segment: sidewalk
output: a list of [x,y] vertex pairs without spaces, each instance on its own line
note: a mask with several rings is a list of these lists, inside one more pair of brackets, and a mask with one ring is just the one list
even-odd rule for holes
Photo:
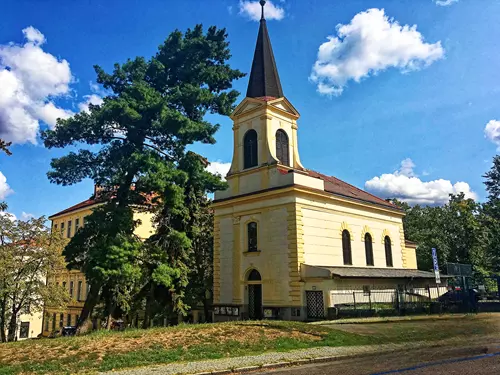
[[[297,350],[286,352],[275,352],[243,357],[227,358],[185,363],[174,363],[166,365],[131,369],[114,372],[101,373],[105,375],[166,375],[209,374],[218,375],[253,371],[261,369],[300,365],[317,362],[333,361],[356,356],[366,356],[394,352],[394,351],[428,347],[439,347],[460,345],[464,341],[450,340],[433,342],[416,342],[412,343],[343,347],[322,347]],[[473,345],[472,341],[466,341],[467,346]],[[488,338],[481,338],[482,343]]]

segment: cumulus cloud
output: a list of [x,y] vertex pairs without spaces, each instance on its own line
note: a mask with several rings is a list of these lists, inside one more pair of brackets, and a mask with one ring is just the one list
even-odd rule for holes
[[449,6],[453,4],[458,2],[460,0],[434,0],[435,4],[439,6]]
[[386,15],[384,9],[373,8],[356,14],[348,25],[340,24],[336,26],[337,36],[328,36],[328,40],[319,47],[318,55],[310,76],[310,80],[317,85],[317,90],[320,94],[340,96],[349,80],[357,82],[364,78],[375,75],[389,68],[395,68],[405,73],[427,67],[435,61],[444,57],[444,51],[440,41],[432,44],[426,43],[421,33],[417,31],[417,26],[401,25],[396,21]]
[[484,130],[485,136],[488,139],[494,143],[500,148],[500,121],[498,120],[490,120],[487,124]]
[[6,178],[3,174],[4,173],[0,172],[0,200],[5,198],[7,196],[13,192],[13,191],[7,183],[7,179]]
[[411,159],[406,159],[401,162],[401,169],[389,174],[383,174],[379,177],[375,177],[365,183],[365,189],[383,198],[395,198],[413,205],[415,204],[428,205],[441,205],[446,204],[449,200],[449,194],[457,194],[463,192],[466,198],[477,200],[477,194],[472,191],[468,183],[459,181],[453,184],[448,180],[441,179],[425,182],[418,178],[414,171],[415,165]]
[[[252,1],[240,0],[239,7],[239,14],[244,16],[254,21],[260,21],[261,17],[262,8],[259,1]],[[281,7],[274,4],[270,1],[267,1],[265,8],[265,18],[268,20],[282,20],[285,16],[285,10]]]
[[214,161],[209,164],[206,169],[210,172],[215,174],[219,174],[224,178],[225,178],[230,169],[231,165],[231,163],[226,163],[219,160],[218,161]]
[[73,112],[57,107],[53,100],[68,95],[70,91],[70,85],[73,80],[69,64],[66,60],[58,58],[44,51],[41,46],[47,41],[43,34],[32,26],[23,29],[25,44],[10,43],[5,45],[0,45],[0,103],[0,138],[17,143],[23,143],[28,142],[35,143],[41,120],[51,127],[55,126],[57,117],[69,117]]
[[27,213],[23,211],[21,215],[21,220],[26,221],[30,220],[31,219],[35,218],[35,215],[30,213]]
[[102,97],[97,94],[90,94],[92,95],[88,95],[84,96],[85,101],[78,104],[78,107],[80,111],[90,112],[89,111],[89,105],[91,104],[96,105],[100,105],[104,102],[103,101]]

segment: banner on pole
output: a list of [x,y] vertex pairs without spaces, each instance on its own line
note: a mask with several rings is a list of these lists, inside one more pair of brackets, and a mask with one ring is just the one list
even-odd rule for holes
[[436,248],[432,248],[432,253],[434,272],[435,274],[436,284],[440,284],[441,283],[440,276],[438,260]]

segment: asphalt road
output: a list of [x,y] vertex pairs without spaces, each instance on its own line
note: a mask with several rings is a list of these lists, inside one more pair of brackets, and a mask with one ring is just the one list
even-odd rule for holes
[[500,374],[500,347],[489,348],[483,347],[473,347],[475,348],[428,349],[400,352],[376,356],[348,359],[339,361],[301,366],[264,372],[260,374],[285,375],[376,375],[387,375],[391,374],[402,375],[420,375],[424,374],[443,375],[451,375],[455,374],[466,375]]

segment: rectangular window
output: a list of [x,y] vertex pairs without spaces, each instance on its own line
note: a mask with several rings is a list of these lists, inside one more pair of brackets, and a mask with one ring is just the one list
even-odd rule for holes
[[90,285],[87,281],[86,286],[86,297],[87,299],[90,291]]
[[79,228],[80,220],[81,219],[77,218],[75,220],[75,234]]
[[71,314],[68,314],[67,317],[67,326],[71,326],[72,321],[71,316]]
[[62,313],[60,313],[60,316],[59,327],[62,328],[64,323],[64,314]]
[[82,286],[83,282],[82,281],[78,281],[77,294],[77,301],[81,301],[82,300],[81,298]]
[[75,327],[78,323],[79,319],[79,315],[75,315]]
[[72,281],[70,281],[70,285],[69,292],[71,298],[73,298],[74,286],[74,282]]
[[20,332],[19,337],[22,338],[28,338],[29,336],[29,331],[30,323],[28,322],[21,322],[20,328]]
[[56,327],[56,313],[53,313],[52,322],[52,331],[55,331]]
[[64,281],[63,283],[62,281],[62,286],[64,289],[65,291],[66,289],[66,285],[68,284]]
[[48,315],[45,315],[45,331],[49,331],[49,321],[50,319]]
[[64,232],[65,224],[63,221],[61,224],[61,229],[60,227],[61,231],[61,236],[64,236]]
[[54,224],[53,227],[53,232],[56,232],[58,228],[58,224]]
[[67,238],[71,238],[72,236],[71,227],[72,229],[72,221],[70,221],[72,220],[68,221],[67,232]]

